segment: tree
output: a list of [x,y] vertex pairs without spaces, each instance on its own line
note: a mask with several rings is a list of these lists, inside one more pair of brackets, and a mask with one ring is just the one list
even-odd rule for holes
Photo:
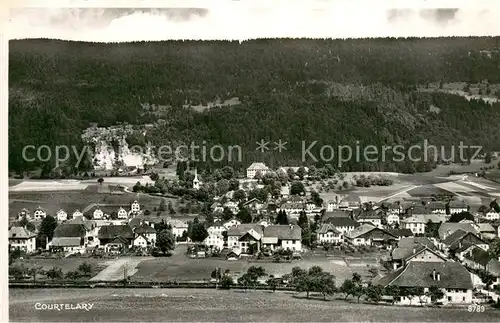
[[492,258],[496,258],[500,257],[500,238],[495,238],[489,245],[489,253]]
[[80,273],[77,271],[70,271],[66,273],[65,277],[66,279],[75,280],[79,278],[80,278]]
[[427,292],[426,291],[425,295],[430,298],[432,303],[434,304],[445,296],[443,291],[439,288],[436,286],[431,286]]
[[239,189],[239,181],[237,179],[233,178],[229,180],[229,191],[235,191]]
[[487,152],[484,157],[484,162],[487,164],[491,163],[492,159],[492,154],[489,152]]
[[21,279],[24,277],[25,271],[24,267],[16,265],[12,265],[14,266],[9,266],[9,276],[13,276],[15,280],[16,279]]
[[311,190],[311,199],[314,204],[318,207],[321,207],[323,204],[323,199],[321,199],[319,193],[313,190],[312,192]]
[[251,223],[252,221],[252,216],[249,211],[245,208],[241,208],[243,209],[240,209],[236,216],[242,223]]
[[294,169],[290,167],[287,169],[287,173],[288,179],[289,181],[293,181],[295,179],[295,175],[296,175],[294,170],[292,170]]
[[227,207],[224,207],[222,215],[222,217],[224,221],[228,221],[234,217],[234,215],[232,211]]
[[286,212],[284,210],[280,210],[277,215],[276,220],[276,224],[285,225],[289,224],[288,223],[288,218]]
[[149,176],[152,181],[156,181],[160,178],[159,177],[158,173],[151,173]]
[[291,183],[290,194],[295,195],[300,195],[305,194],[305,190],[303,182],[295,181]]
[[168,230],[163,230],[158,234],[157,238],[156,245],[160,250],[163,254],[174,249],[175,245],[175,240],[173,234]]
[[30,222],[29,221],[26,216],[23,216],[21,220],[19,221],[18,225],[23,227],[27,229],[29,231],[33,231],[35,230],[35,226]]
[[168,205],[168,210],[169,214],[174,215],[172,214],[176,214],[176,212],[171,202],[169,202]]
[[304,167],[302,166],[300,167],[299,167],[296,173],[296,175],[300,178],[298,179],[303,180],[306,174],[306,171]]
[[392,285],[390,285],[385,287],[383,293],[388,296],[392,296],[392,303],[393,305],[395,301],[400,295],[400,290],[398,286]]
[[163,198],[160,202],[158,210],[159,211],[163,212],[166,211],[166,203],[164,199]]
[[376,267],[372,267],[369,269],[369,273],[370,273],[372,279],[373,279],[378,276],[378,269]]
[[377,303],[381,300],[383,293],[383,287],[379,285],[375,285],[369,284],[366,289],[365,291],[367,300],[371,302]]
[[246,195],[245,191],[241,189],[237,189],[234,193],[233,198],[238,201],[240,202],[245,200],[246,199]]
[[228,180],[223,178],[224,179],[219,180],[216,185],[216,191],[219,196],[226,194],[229,190],[230,186],[230,184]]
[[40,227],[38,235],[42,237],[44,236],[48,238],[48,240],[51,240],[53,236],[55,230],[58,225],[57,220],[53,217],[49,215],[47,215],[42,221],[40,225]]
[[105,180],[101,177],[98,177],[100,178],[96,181],[100,184],[98,185],[102,185],[104,181]]
[[276,291],[279,281],[279,280],[272,275],[271,274],[269,278],[266,282],[267,284],[271,289],[274,293]]
[[305,230],[309,228],[309,220],[305,211],[301,211],[299,214],[298,222],[296,223],[303,229],[301,230]]
[[221,170],[222,179],[223,178],[227,180],[232,179],[234,176],[234,169],[230,166],[224,166]]
[[325,300],[327,296],[332,295],[337,291],[337,289],[335,285],[335,277],[329,273],[323,273],[325,272],[318,274],[317,278],[317,284],[313,285],[318,287],[316,291],[322,294]]
[[248,273],[246,273],[239,277],[237,283],[245,288],[245,290],[249,288],[254,286],[254,281]]
[[83,263],[78,266],[78,271],[81,272],[83,276],[90,276],[91,272],[92,272],[92,268],[90,264],[86,262]]
[[61,268],[57,267],[54,267],[52,268],[46,272],[46,276],[53,281],[57,279],[61,279],[63,277],[63,273]]
[[220,281],[220,287],[223,289],[230,289],[231,286],[234,285],[234,281],[233,281],[232,277],[226,274],[224,275],[223,275]]
[[[196,221],[195,220],[192,224],[192,228],[189,237],[192,241],[197,242],[202,242],[208,236],[208,232],[203,224]],[[197,218],[194,219],[197,220]]]

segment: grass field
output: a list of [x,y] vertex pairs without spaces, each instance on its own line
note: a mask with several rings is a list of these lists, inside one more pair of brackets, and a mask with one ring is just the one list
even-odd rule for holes
[[[239,291],[235,290],[169,289],[40,289],[33,290],[20,289],[9,289],[9,317],[13,321],[41,322],[45,321],[56,322],[94,322],[98,321],[109,322],[150,322],[154,321],[185,322],[247,322],[251,321],[270,322],[347,322],[382,322],[498,322],[500,311],[488,308],[482,313],[469,313],[466,308],[424,308],[358,304],[337,300],[325,301],[314,299],[309,300],[295,297],[293,292]],[[35,309],[35,303],[52,304],[68,303],[70,304],[84,303],[94,303],[92,310],[74,310],[52,311]]]
[[216,268],[220,268],[224,271],[230,269],[231,275],[236,278],[246,272],[249,267],[254,266],[263,266],[269,275],[281,276],[291,272],[292,268],[297,266],[306,269],[316,265],[321,267],[326,271],[331,272],[336,278],[338,284],[340,284],[346,279],[351,277],[355,271],[364,277],[369,277],[368,264],[376,266],[376,262],[370,261],[365,262],[363,259],[353,259],[348,261],[349,265],[341,258],[335,259],[327,258],[323,256],[304,256],[302,260],[295,260],[290,263],[253,262],[242,259],[233,261],[217,258],[210,258],[196,259],[188,258],[184,253],[186,249],[186,245],[178,245],[172,257],[160,257],[141,262],[137,267],[137,272],[130,278],[134,281],[200,281],[209,280],[212,271]]

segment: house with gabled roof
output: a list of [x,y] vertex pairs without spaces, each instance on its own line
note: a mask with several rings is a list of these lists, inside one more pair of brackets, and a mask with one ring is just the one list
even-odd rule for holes
[[85,239],[87,232],[87,228],[83,224],[77,223],[62,223],[56,227],[51,241],[47,245],[47,250],[61,250],[65,252],[85,252]]
[[399,238],[400,239],[409,237],[413,237],[415,235],[408,229],[385,229],[389,232],[393,234]]
[[110,225],[106,226],[100,227],[98,234],[98,238],[101,245],[105,246],[110,243],[113,243],[114,240],[118,238],[120,239],[122,244],[126,245],[128,248],[132,243],[134,238],[134,234],[130,226],[126,225]]
[[263,163],[261,162],[254,162],[248,167],[246,171],[247,177],[249,179],[254,179],[257,173],[259,173],[262,175],[263,175],[271,170]]
[[256,198],[253,198],[243,203],[243,207],[256,212],[259,213],[262,211],[264,204],[263,202]]
[[[214,221],[207,229],[208,234],[212,233],[220,235],[227,231],[227,228],[222,221]],[[231,226],[230,224],[229,226]]]
[[145,248],[151,246],[152,246],[152,244],[148,238],[143,234],[136,234],[134,239],[133,240],[132,245],[136,247],[140,247]]
[[400,224],[401,228],[410,229],[415,235],[420,234],[420,235],[425,233],[428,222],[434,223],[438,223],[446,221],[445,217],[437,214],[419,214],[417,215],[413,215],[407,218],[400,220]]
[[478,232],[474,226],[468,223],[456,223],[446,222],[441,224],[438,230],[439,237],[442,241],[446,239],[449,235],[453,234],[454,232],[458,230],[462,230],[466,232],[470,232],[475,234],[479,233]]
[[355,210],[354,216],[358,223],[370,223],[378,227],[382,227],[382,216],[375,210],[368,210],[360,209],[356,211]]
[[398,237],[389,232],[385,230],[372,225],[373,224],[363,224],[358,227],[352,231],[346,233],[344,237],[346,241],[356,246],[365,245],[369,245],[388,246],[395,245]]
[[447,205],[447,206],[449,210],[449,214],[459,213],[463,212],[467,212],[469,209],[469,207],[464,201],[460,200],[451,200]]
[[78,209],[76,209],[72,214],[72,219],[79,217],[83,217],[83,213]]
[[431,201],[427,203],[426,206],[430,211],[433,214],[439,214],[446,215],[446,203],[442,201]]
[[354,220],[349,217],[330,217],[325,220],[323,220],[323,223],[327,224],[331,224],[339,231],[344,235],[348,232],[352,232],[355,228],[359,226],[359,224]]
[[430,262],[441,262],[448,261],[445,255],[440,253],[433,245],[429,246],[427,244],[421,243],[416,242],[413,246],[409,247],[399,246],[391,252],[391,261],[393,265],[394,270],[404,266],[409,262],[413,261]]
[[132,211],[130,212],[136,213],[140,212],[141,209],[140,206],[139,202],[136,200],[134,200],[131,204],[130,210]]
[[186,232],[187,234],[188,228],[189,226],[187,222],[179,220],[180,219],[171,219],[168,223],[172,228],[172,233],[176,239],[181,238],[185,233]]
[[302,236],[302,232],[301,228],[297,225],[288,224],[290,225],[270,225],[264,228],[263,233],[262,246],[274,250],[280,248],[287,250],[298,251],[298,252],[302,251],[302,245],[301,240]]
[[56,218],[58,222],[62,222],[67,220],[68,218],[68,214],[62,209],[60,209],[56,214]]
[[230,227],[227,232],[228,246],[230,248],[236,249],[240,249],[242,253],[248,253],[250,250],[250,245],[254,244],[256,243],[260,249],[261,240],[263,235],[264,230],[263,226],[256,224],[242,224]]
[[203,242],[204,245],[210,248],[216,248],[221,251],[224,247],[225,242],[222,234],[215,232],[210,232]]
[[147,243],[146,245],[149,246],[155,246],[157,236],[156,231],[155,229],[148,224],[144,222],[141,223],[141,224],[133,229],[134,234],[135,238],[140,235],[144,237],[145,238]]
[[404,296],[397,297],[394,304],[403,305],[414,305],[431,304],[431,299],[425,295],[431,287],[437,287],[444,293],[444,297],[437,301],[445,305],[450,304],[471,304],[473,296],[472,291],[473,287],[471,275],[467,269],[459,263],[451,261],[441,262],[425,262],[413,261],[408,263],[403,267],[383,277],[374,281],[374,284],[384,286],[382,287],[395,286],[404,289],[416,287],[422,288],[423,293],[412,297]]
[[40,206],[38,206],[33,213],[33,220],[43,220],[47,215],[47,210],[43,208]]
[[83,226],[85,230],[84,241],[84,246],[87,247],[94,247],[99,245],[99,241],[97,237],[98,235],[98,227],[96,221],[92,220],[89,220],[82,216],[80,216],[72,219],[66,222],[66,224],[70,224],[79,225]]
[[126,210],[122,207],[120,207],[117,212],[117,215],[118,219],[126,219],[128,218],[128,214]]
[[240,220],[236,218],[233,218],[229,220],[225,222],[224,222],[223,226],[228,230],[232,227],[238,226],[242,224]]
[[343,235],[341,231],[337,230],[335,226],[333,224],[325,223],[327,224],[322,224],[320,228],[317,232],[317,239],[320,244],[324,244],[329,243],[338,244],[342,242],[343,240]]
[[470,249],[469,249],[467,253],[465,253],[462,262],[465,265],[471,268],[481,270],[486,270],[486,268],[491,259],[491,258],[488,252],[483,249],[479,247],[474,247]]
[[463,244],[466,243],[475,245],[479,246],[484,249],[488,249],[488,244],[480,237],[476,233],[462,230],[463,229],[459,229],[454,232],[446,237],[446,239],[442,240],[441,245],[441,249],[444,250],[456,253],[457,249],[461,249]]
[[23,251],[27,253],[33,253],[36,249],[36,234],[28,230],[24,227],[18,226],[12,226],[8,232],[9,250],[13,250],[18,249]]

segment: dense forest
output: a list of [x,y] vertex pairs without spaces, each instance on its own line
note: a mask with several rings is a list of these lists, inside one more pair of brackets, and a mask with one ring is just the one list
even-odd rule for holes
[[[425,139],[436,145],[458,145],[459,141],[474,145],[482,145],[488,150],[499,149],[500,129],[494,121],[500,119],[500,103],[488,104],[481,100],[468,100],[457,95],[418,91],[420,87],[433,83],[443,84],[457,82],[499,84],[500,80],[500,37],[326,40],[322,39],[266,39],[246,41],[180,41],[103,44],[40,39],[9,41],[9,170],[24,171],[37,165],[22,159],[23,145],[81,145],[81,133],[92,121],[106,127],[123,121],[132,124],[154,123],[160,118],[167,121],[148,132],[147,139],[157,146],[174,142],[207,141],[208,145],[240,145],[243,149],[243,161],[238,167],[245,167],[253,161],[262,160],[274,166],[301,163],[301,142],[319,141],[318,145],[354,145],[357,140],[364,144],[384,145],[421,143]],[[353,161],[345,165],[345,170],[396,170],[408,172],[427,170],[433,165],[410,165],[406,163],[371,163]],[[287,150],[279,154],[270,152],[262,154],[255,150],[255,143],[261,139],[273,141],[280,139],[288,142]],[[187,104],[198,105],[238,97],[240,104],[197,111],[184,106]],[[165,106],[161,115],[144,109],[143,103]],[[439,113],[430,108],[438,107]]]

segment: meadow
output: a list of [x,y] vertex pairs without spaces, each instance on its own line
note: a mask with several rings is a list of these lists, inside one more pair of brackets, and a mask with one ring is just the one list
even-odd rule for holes
[[[57,322],[77,321],[84,322],[139,322],[167,321],[176,322],[256,322],[316,322],[348,321],[361,322],[392,322],[396,321],[417,322],[470,322],[474,321],[491,322],[499,322],[500,311],[488,308],[482,313],[469,313],[466,308],[428,308],[359,304],[336,299],[325,301],[317,299],[307,299],[296,297],[294,292],[281,292],[199,289],[21,289],[9,289],[9,312],[10,320],[15,321],[40,322],[44,321]],[[55,311],[35,309],[35,303],[50,304],[70,303],[75,304],[84,302],[94,304],[91,310],[71,310]]]

